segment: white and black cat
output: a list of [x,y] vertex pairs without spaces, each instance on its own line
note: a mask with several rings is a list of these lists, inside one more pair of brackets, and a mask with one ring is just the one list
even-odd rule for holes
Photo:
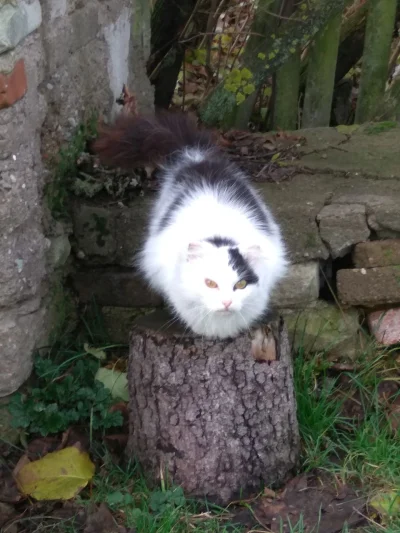
[[224,338],[234,336],[260,318],[268,307],[271,291],[286,272],[285,250],[279,229],[271,214],[240,169],[226,158],[214,144],[209,133],[197,129],[186,114],[163,112],[152,118],[119,116],[114,125],[105,129],[95,145],[95,149],[103,160],[114,165],[131,167],[157,163],[160,167],[160,191],[151,214],[147,237],[139,258],[139,268],[149,284],[167,300],[179,318],[196,333],[206,336]]

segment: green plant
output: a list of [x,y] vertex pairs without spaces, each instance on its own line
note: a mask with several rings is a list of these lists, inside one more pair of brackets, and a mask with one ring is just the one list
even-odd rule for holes
[[66,145],[61,148],[55,159],[52,178],[46,187],[45,192],[49,208],[54,218],[63,218],[66,214],[66,205],[68,194],[68,186],[69,182],[76,172],[77,168],[77,158],[85,149],[88,141],[96,136],[97,132],[97,123],[98,117],[97,113],[92,112],[88,120],[77,127],[70,140]]
[[36,385],[26,394],[16,393],[9,403],[9,409],[13,417],[13,427],[23,428],[32,433],[37,433],[44,436],[66,430],[72,423],[89,423],[92,430],[105,429],[122,424],[122,416],[120,412],[110,412],[110,407],[114,403],[110,393],[103,384],[95,380],[95,374],[99,367],[99,362],[87,353],[74,355],[59,365],[48,358],[36,357],[34,363],[36,378]]

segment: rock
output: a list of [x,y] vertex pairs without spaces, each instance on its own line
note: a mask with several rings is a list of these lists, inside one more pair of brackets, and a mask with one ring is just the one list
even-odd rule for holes
[[339,270],[337,274],[337,282],[338,296],[341,303],[345,306],[357,306],[370,307],[394,304],[400,303],[400,267],[394,266],[364,269],[347,269]]
[[297,351],[301,349],[306,353],[313,353],[322,352],[327,355],[332,359],[338,359],[342,360],[354,358],[358,352],[359,344],[359,318],[357,309],[340,310],[336,305],[321,301],[314,305],[299,312],[290,311],[282,312],[285,320],[294,349]]
[[390,239],[392,240],[373,241],[357,244],[353,252],[353,260],[355,267],[360,268],[384,267],[385,266],[400,265],[400,239]]
[[20,59],[15,65],[13,70],[9,73],[0,73],[0,109],[12,106],[16,102],[24,96],[27,90],[27,81],[25,69],[25,64],[23,59]]
[[0,312],[0,348],[1,362],[0,385],[0,397],[6,396],[12,393],[19,388],[22,383],[29,377],[32,369],[32,352],[35,346],[37,338],[42,329],[42,322],[44,315],[44,310],[40,308],[40,299],[35,299],[26,302],[15,308],[6,308]]
[[30,219],[26,224],[8,233],[3,234],[0,243],[0,302],[2,307],[9,305],[12,306],[19,302],[35,296],[39,291],[41,287],[41,283],[45,273],[44,253],[46,248],[46,242],[36,220]]
[[28,35],[39,27],[42,22],[42,13],[40,0],[34,0],[30,2],[19,1],[17,6],[10,2],[0,3],[0,54],[8,50],[14,48]]
[[327,245],[333,259],[342,257],[348,253],[354,244],[367,240],[370,234],[370,230],[367,225],[366,210],[365,205],[355,204],[342,205],[338,204],[330,204],[323,208],[317,217],[319,224],[320,235],[322,239]]
[[271,300],[271,306],[279,309],[286,308],[300,308],[304,307],[318,299],[320,286],[319,281],[319,263],[316,261],[309,261],[311,262],[291,265],[285,278],[276,288],[273,293]]
[[162,301],[160,297],[148,289],[146,284],[134,271],[117,271],[111,268],[110,270],[77,272],[72,277],[73,288],[78,292],[79,300],[83,303],[88,303],[94,298],[97,303],[102,306],[131,307],[129,308],[146,307],[153,307],[160,306]]
[[153,308],[135,308],[121,307],[105,306],[101,308],[105,328],[107,332],[110,342],[120,344],[129,344],[130,334],[134,320],[138,317],[153,311]]
[[379,343],[383,345],[388,346],[400,343],[400,307],[386,310],[376,311],[369,313],[367,318],[369,327],[371,332]]
[[70,254],[71,250],[71,245],[67,235],[61,235],[50,239],[50,247],[47,254],[48,261],[53,268],[59,268],[64,266]]

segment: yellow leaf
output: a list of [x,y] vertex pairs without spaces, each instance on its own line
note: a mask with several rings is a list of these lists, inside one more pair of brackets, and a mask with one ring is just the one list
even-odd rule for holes
[[127,372],[121,372],[115,369],[110,369],[102,367],[104,368],[99,368],[95,376],[95,380],[99,381],[103,384],[105,388],[109,390],[113,398],[121,399],[124,401],[128,401],[129,397],[127,377]]
[[266,56],[264,53],[260,52],[261,53],[258,53],[257,57],[262,60],[263,60],[267,57]]
[[239,105],[244,102],[245,98],[244,94],[242,93],[238,93],[236,96],[236,101],[238,105]]
[[19,489],[23,494],[28,495],[38,500],[53,500],[57,499],[66,500],[70,499],[76,495],[80,490],[84,488],[93,476],[95,471],[95,467],[87,453],[82,451],[75,446],[71,446],[55,452],[50,453],[37,461],[31,462],[22,467],[16,475],[16,481]]
[[276,54],[277,53],[271,52],[270,52],[268,56],[268,60],[269,59],[271,60],[275,58]]
[[105,360],[107,356],[105,351],[98,348],[91,347],[88,343],[85,343],[84,345],[84,349],[86,352],[87,353],[94,356],[95,357],[100,360]]
[[272,162],[277,161],[279,158],[281,154],[282,153],[278,152],[272,156],[271,161]]
[[376,495],[369,503],[379,512],[382,517],[395,516],[400,516],[400,494],[396,491],[389,491],[387,492],[382,492]]

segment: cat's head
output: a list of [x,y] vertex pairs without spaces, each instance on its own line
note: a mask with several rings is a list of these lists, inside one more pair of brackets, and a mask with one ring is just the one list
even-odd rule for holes
[[221,319],[224,315],[228,318],[234,313],[241,313],[245,311],[246,307],[250,306],[254,297],[259,291],[259,276],[263,261],[261,247],[256,245],[246,246],[241,246],[222,239],[216,240],[210,242],[206,240],[192,242],[188,245],[181,272],[182,276],[181,281],[184,290],[191,300],[208,312],[221,314]]

